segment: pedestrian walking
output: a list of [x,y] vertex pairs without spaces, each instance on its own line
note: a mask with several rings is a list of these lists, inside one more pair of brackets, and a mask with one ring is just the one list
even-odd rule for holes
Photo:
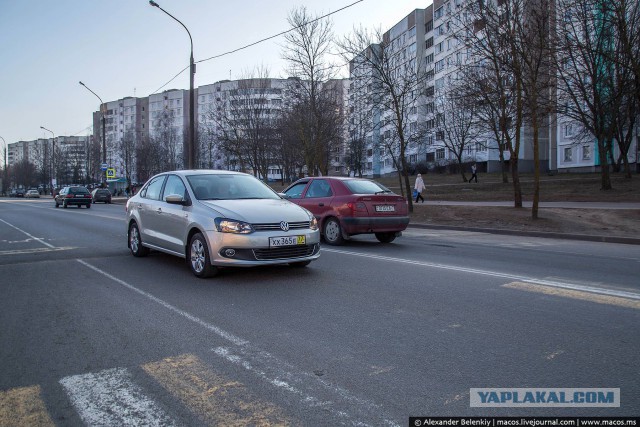
[[472,163],[471,169],[472,175],[468,182],[470,182],[475,179],[475,183],[478,183],[477,172],[477,167],[475,163],[473,165]]
[[421,174],[418,173],[417,176],[414,187],[414,189],[416,192],[416,196],[415,203],[418,203],[418,200],[421,200],[422,204],[424,201],[424,199],[421,193],[424,191],[425,187]]

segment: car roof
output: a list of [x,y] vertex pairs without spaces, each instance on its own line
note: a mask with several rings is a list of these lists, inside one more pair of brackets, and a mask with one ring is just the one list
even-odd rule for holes
[[180,170],[170,171],[164,172],[157,175],[171,174],[175,174],[184,177],[195,175],[218,175],[222,174],[233,175],[250,175],[245,173],[234,171],[223,170],[207,169],[190,169],[188,170]]

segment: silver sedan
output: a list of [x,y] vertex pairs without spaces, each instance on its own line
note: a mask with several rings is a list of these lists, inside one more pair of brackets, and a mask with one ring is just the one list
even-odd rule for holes
[[204,278],[216,275],[221,267],[243,267],[278,264],[287,264],[298,267],[304,267],[320,256],[320,236],[316,219],[309,211],[283,199],[269,187],[251,175],[236,172],[213,170],[183,170],[162,173],[151,178],[126,204],[128,235],[128,246],[135,257],[145,256],[152,249],[186,258],[193,273],[198,277]]

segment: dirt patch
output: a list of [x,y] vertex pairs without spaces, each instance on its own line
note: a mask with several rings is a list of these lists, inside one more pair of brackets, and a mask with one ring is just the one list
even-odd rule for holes
[[469,206],[416,205],[411,216],[411,223],[422,223],[426,224],[500,229],[522,231],[550,232],[640,238],[640,210],[567,209],[551,208],[540,208],[538,220],[532,219],[531,209],[527,208]]

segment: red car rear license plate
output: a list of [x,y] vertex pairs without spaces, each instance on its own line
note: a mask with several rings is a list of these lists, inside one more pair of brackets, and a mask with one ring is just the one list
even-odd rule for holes
[[375,208],[376,212],[394,212],[395,210],[395,206],[391,205],[376,205]]

